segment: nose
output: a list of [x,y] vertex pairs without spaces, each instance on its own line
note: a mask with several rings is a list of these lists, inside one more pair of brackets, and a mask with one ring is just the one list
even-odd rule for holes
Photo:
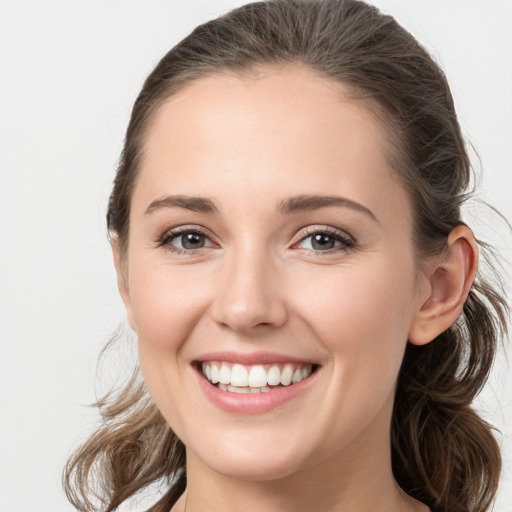
[[287,311],[280,273],[278,266],[265,251],[256,252],[248,250],[240,250],[228,257],[224,263],[223,268],[218,277],[218,287],[212,308],[213,317],[216,323],[239,333],[250,335],[281,326],[287,321]]

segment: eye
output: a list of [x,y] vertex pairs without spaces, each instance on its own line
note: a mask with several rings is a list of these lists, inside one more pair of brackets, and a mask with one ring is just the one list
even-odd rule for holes
[[348,235],[338,230],[331,228],[327,229],[316,229],[305,236],[296,244],[295,248],[310,250],[318,252],[327,252],[339,250],[344,250],[353,247],[355,244],[354,240]]
[[182,228],[177,228],[166,233],[159,244],[177,252],[189,252],[203,248],[209,247],[214,245],[207,235],[198,229]]

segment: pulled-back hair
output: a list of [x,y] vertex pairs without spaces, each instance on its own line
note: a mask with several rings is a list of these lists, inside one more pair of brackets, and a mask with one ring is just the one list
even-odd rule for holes
[[[328,79],[348,86],[356,101],[365,102],[386,126],[391,146],[393,167],[409,195],[414,213],[413,239],[417,260],[445,251],[450,230],[461,224],[461,207],[468,195],[471,179],[470,163],[445,75],[421,45],[391,17],[358,0],[273,0],[248,4],[200,26],[165,55],[147,79],[134,105],[108,209],[107,226],[124,254],[128,245],[130,203],[148,130],[157,110],[165,100],[193,81],[214,73],[247,71],[290,64],[305,67]],[[441,512],[483,512],[489,509],[498,488],[501,462],[499,449],[490,426],[472,409],[471,403],[487,379],[502,334],[506,329],[506,302],[496,283],[494,288],[479,273],[456,323],[430,343],[420,347],[408,344],[398,380],[391,429],[393,471],[398,484],[413,497]],[[112,512],[125,500],[150,484],[162,480],[170,489],[151,511],[167,511],[185,488],[185,448],[152,402],[137,372],[120,392],[109,394],[97,402],[104,423],[69,460],[64,477],[68,498],[79,510]],[[97,509],[91,500],[99,497],[101,504]]]

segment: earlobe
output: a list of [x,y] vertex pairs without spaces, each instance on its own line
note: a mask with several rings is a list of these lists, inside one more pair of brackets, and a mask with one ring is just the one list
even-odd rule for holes
[[116,237],[111,240],[111,246],[113,254],[114,265],[116,270],[118,289],[121,297],[125,306],[128,321],[132,329],[135,330],[132,315],[131,301],[129,291],[127,270],[125,258],[122,257],[119,241]]
[[420,306],[416,314],[409,333],[409,342],[416,345],[423,345],[428,343],[452,325],[456,321],[462,310],[476,275],[478,264],[478,247],[472,231],[466,225],[460,225],[453,229],[448,237],[447,248],[430,269],[427,278],[429,282],[430,292],[428,297]]

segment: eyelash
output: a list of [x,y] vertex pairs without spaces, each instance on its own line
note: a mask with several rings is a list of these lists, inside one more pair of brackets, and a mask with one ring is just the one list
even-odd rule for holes
[[[317,254],[330,254],[351,249],[356,246],[356,242],[350,235],[333,227],[325,226],[323,227],[313,227],[308,229],[302,234],[300,239],[291,246],[297,250],[303,250]],[[173,245],[171,242],[175,239],[186,234],[196,234],[204,237],[211,243],[207,247],[214,245],[207,231],[197,226],[183,226],[166,231],[159,241],[158,245],[177,254],[182,254],[191,255],[197,250],[205,248],[205,246],[194,249],[182,249]],[[326,235],[334,240],[335,243],[339,243],[339,245],[325,250],[317,250],[297,247],[300,243],[316,235]]]
[[[326,235],[334,240],[335,243],[339,242],[338,246],[326,250],[302,249],[319,255],[326,254],[330,254],[345,251],[352,249],[356,246],[356,241],[349,235],[347,233],[335,228],[328,226],[320,227],[314,227],[308,228],[305,232],[301,234],[301,237],[298,242],[294,243],[293,247],[295,247],[306,240],[316,235]],[[301,248],[297,248],[297,250],[301,250]]]
[[[177,254],[190,255],[196,251],[192,249],[187,250],[174,246],[171,242],[175,239],[186,234],[194,234],[199,235],[204,237],[211,242],[210,237],[207,231],[197,226],[192,227],[190,226],[180,226],[164,233],[159,242],[158,246],[164,248]],[[198,249],[202,249],[202,247]]]

